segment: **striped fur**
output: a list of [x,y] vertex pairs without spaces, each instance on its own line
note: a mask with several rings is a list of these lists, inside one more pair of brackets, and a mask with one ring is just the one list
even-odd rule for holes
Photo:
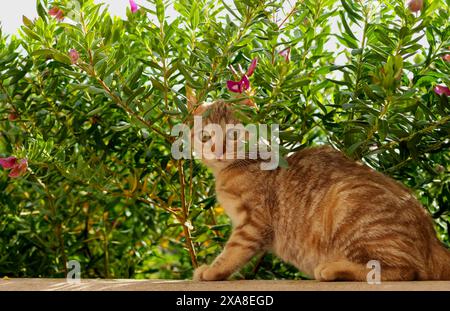
[[[194,274],[194,279],[209,281],[226,279],[250,260],[257,252],[270,251],[311,277],[323,281],[345,280],[350,281],[365,281],[369,271],[365,265],[371,260],[378,260],[381,265],[381,280],[450,280],[450,252],[444,248],[437,238],[433,228],[431,218],[411,192],[399,183],[359,163],[354,162],[329,146],[302,150],[287,158],[289,168],[270,171],[261,171],[258,161],[242,160],[204,160],[215,174],[217,198],[231,219],[234,227],[232,234],[223,251],[211,265],[198,268]],[[206,123],[214,122],[223,125],[237,122],[229,106],[221,102],[208,106]]]

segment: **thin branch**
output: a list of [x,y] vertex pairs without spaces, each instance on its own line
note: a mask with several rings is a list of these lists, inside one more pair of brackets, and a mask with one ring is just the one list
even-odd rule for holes
[[173,215],[181,222],[182,219],[179,217],[177,211],[171,208],[166,206],[160,202],[159,203],[143,198],[137,198],[137,200],[147,204],[150,205],[155,205],[163,209]]
[[292,8],[290,12],[289,12],[278,26],[277,29],[280,30],[281,28],[289,19],[297,10],[300,3],[300,1],[297,1],[295,5]]
[[189,214],[188,208],[186,204],[185,191],[185,177],[184,173],[183,164],[181,160],[177,161],[179,176],[181,191],[180,195],[183,215],[183,229],[186,241],[186,245],[189,251],[190,256],[193,267],[196,268],[198,267],[198,264],[195,251],[191,237],[190,229],[187,225]]

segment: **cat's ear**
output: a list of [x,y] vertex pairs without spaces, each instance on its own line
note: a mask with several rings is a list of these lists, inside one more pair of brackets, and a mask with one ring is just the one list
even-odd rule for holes
[[198,116],[203,115],[206,110],[210,107],[212,103],[204,103],[196,107],[195,108],[193,111],[193,115],[196,116]]
[[195,93],[195,90],[190,87],[190,86],[186,84],[185,86],[187,102],[187,107],[190,112],[195,116],[201,115],[208,109],[209,105],[209,104],[205,103],[201,104],[198,103],[198,99]]
[[186,84],[185,86],[187,103],[187,107],[189,111],[193,111],[198,104],[198,100],[195,93],[194,89],[193,89],[188,85]]
[[198,100],[197,96],[196,98],[195,90],[190,87],[186,84],[185,87],[186,91],[187,105],[188,110],[194,115],[201,115],[207,110],[208,106],[207,104],[200,104],[199,106]]

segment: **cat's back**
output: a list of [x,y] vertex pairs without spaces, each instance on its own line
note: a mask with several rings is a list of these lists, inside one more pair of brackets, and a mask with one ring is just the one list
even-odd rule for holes
[[298,151],[286,158],[288,164],[288,168],[280,168],[277,177],[277,184],[280,185],[280,190],[286,190],[291,193],[296,191],[292,187],[300,190],[299,187],[304,190],[314,190],[316,191],[330,187],[334,183],[345,175],[353,174],[361,170],[361,165],[347,158],[340,152],[335,150],[329,146],[322,146],[303,149]]
[[[275,230],[274,250],[283,258],[310,272],[316,264],[338,253],[359,262],[367,262],[373,254],[359,253],[350,254],[352,244],[365,243],[371,237],[376,238],[392,237],[389,243],[396,244],[392,248],[414,242],[407,250],[416,257],[425,256],[423,250],[427,249],[427,243],[433,235],[430,219],[411,191],[396,181],[362,164],[347,158],[344,154],[329,147],[319,147],[302,150],[287,158],[290,168],[280,169],[277,178],[277,189],[278,207],[272,218]],[[392,246],[386,242],[384,247]],[[356,259],[350,256],[361,256]],[[360,251],[367,251],[362,247]],[[301,245],[296,241],[302,241]]]
[[291,172],[298,171],[298,169],[303,169],[316,171],[320,170],[333,172],[348,169],[353,170],[365,167],[360,163],[352,160],[348,158],[341,152],[329,146],[321,146],[319,147],[305,148],[293,154],[287,158],[289,165],[288,171]]
[[316,190],[320,190],[320,188],[326,189],[340,182],[354,184],[354,186],[371,183],[388,188],[399,195],[403,195],[410,192],[407,188],[391,178],[380,173],[359,162],[352,160],[339,151],[329,146],[322,146],[318,147],[308,148],[299,151],[288,157],[289,168],[280,171],[279,181],[283,181],[294,184],[295,183],[314,185]]
[[287,158],[289,165],[288,169],[281,169],[276,179],[277,190],[281,209],[300,209],[302,214],[331,203],[336,200],[345,201],[345,206],[351,205],[360,207],[365,206],[367,202],[379,202],[379,209],[386,205],[397,210],[401,206],[409,206],[405,212],[417,213],[421,216],[427,215],[411,191],[400,183],[389,177],[347,157],[343,153],[328,146],[323,146],[301,150]]

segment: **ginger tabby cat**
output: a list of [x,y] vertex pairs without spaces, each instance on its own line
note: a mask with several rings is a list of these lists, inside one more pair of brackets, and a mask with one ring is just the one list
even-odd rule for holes
[[[288,157],[289,167],[265,171],[260,169],[258,160],[234,160],[212,159],[203,161],[213,172],[216,182],[217,199],[232,221],[233,231],[223,251],[212,264],[199,267],[194,274],[194,280],[206,281],[225,280],[250,260],[258,252],[269,251],[318,281],[366,281],[368,270],[366,264],[372,260],[378,260],[381,266],[381,281],[432,280],[450,280],[450,253],[436,237],[431,218],[411,192],[401,184],[386,176],[352,160],[330,147],[319,147],[302,150]],[[225,124],[240,124],[233,112],[234,106],[220,101],[211,104],[198,106],[193,115],[203,115],[203,125],[212,123],[218,124],[224,129]],[[196,104],[192,96],[188,97],[191,106]]]

